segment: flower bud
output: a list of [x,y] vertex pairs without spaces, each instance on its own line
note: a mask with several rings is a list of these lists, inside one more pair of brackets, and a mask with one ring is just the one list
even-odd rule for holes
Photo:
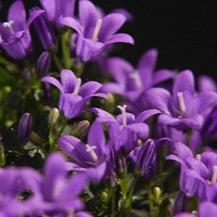
[[42,53],[39,57],[37,61],[36,68],[37,66],[37,71],[41,73],[47,73],[49,70],[51,63],[51,57],[49,52],[46,51]]
[[73,130],[73,134],[77,134],[76,135],[78,134],[81,135],[83,133],[89,128],[90,124],[91,123],[87,120],[82,120],[84,121],[81,121],[77,124]]
[[30,113],[27,113],[23,114],[19,121],[18,128],[18,137],[23,140],[24,140],[28,139],[31,133],[32,129],[32,117]]
[[154,187],[153,191],[153,195],[156,202],[156,203],[160,204],[161,200],[162,193],[160,188],[158,187]]
[[173,215],[175,215],[182,212],[186,211],[186,196],[183,192],[179,192],[176,196],[173,206]]
[[45,12],[39,8],[36,7],[32,9],[30,13],[30,16],[33,21],[33,25],[37,32],[43,47],[45,50],[49,50],[51,48],[55,47],[56,41],[55,35],[53,31],[52,27],[48,20],[48,18]]
[[49,115],[49,119],[48,120],[49,124],[54,125],[57,121],[60,115],[59,110],[56,108],[52,108],[50,111]]

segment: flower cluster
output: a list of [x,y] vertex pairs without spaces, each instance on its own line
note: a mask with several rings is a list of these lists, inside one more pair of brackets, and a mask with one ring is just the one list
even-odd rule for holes
[[40,5],[26,10],[22,0],[16,0],[9,8],[7,19],[0,23],[0,68],[2,75],[0,94],[0,167],[0,217],[80,217],[103,216],[122,217],[139,216],[212,217],[217,216],[217,154],[214,143],[217,138],[217,85],[213,79],[205,75],[196,78],[191,70],[177,71],[169,69],[157,69],[158,50],[152,48],[143,54],[136,67],[122,58],[111,56],[110,52],[116,43],[134,44],[133,38],[129,34],[119,32],[124,23],[133,21],[133,16],[125,9],[116,9],[108,14],[88,0],[39,0]]

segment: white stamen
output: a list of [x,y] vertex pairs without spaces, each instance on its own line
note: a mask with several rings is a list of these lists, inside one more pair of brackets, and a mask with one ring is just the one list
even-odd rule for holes
[[85,145],[86,149],[86,150],[90,155],[94,162],[95,160],[95,163],[98,159],[98,157],[94,150],[95,148],[96,150],[96,146],[91,146],[88,144]]
[[93,35],[92,36],[92,40],[95,42],[99,41],[98,40],[99,33],[102,25],[102,19],[98,19],[96,23],[96,25],[94,29]]
[[213,184],[217,182],[217,165],[213,166],[213,175],[211,180],[211,184]]
[[8,28],[9,29],[11,33],[15,33],[14,32],[12,25],[14,23],[11,19],[11,21],[5,22],[2,24],[4,28]]
[[122,125],[124,128],[127,124],[127,120],[126,111],[127,105],[122,105],[124,106],[117,106],[117,108],[119,108],[121,112],[122,116]]
[[80,78],[77,78],[77,80],[73,93],[75,95],[77,95],[80,89],[81,83],[82,82]]
[[201,154],[197,154],[195,158],[197,159],[195,160],[201,161]]
[[68,211],[67,217],[74,217],[74,212],[75,211],[72,210]]
[[65,183],[64,182],[62,179],[57,179],[59,180],[56,180],[53,192],[53,197],[56,198],[58,197],[61,192],[63,188]]
[[135,83],[137,87],[137,88],[141,88],[142,86],[142,84],[140,76],[138,71],[136,69],[135,72],[134,70],[130,76],[133,80],[134,78]]
[[183,113],[185,113],[186,109],[184,98],[183,93],[182,92],[178,92],[177,94],[179,105],[180,111]]

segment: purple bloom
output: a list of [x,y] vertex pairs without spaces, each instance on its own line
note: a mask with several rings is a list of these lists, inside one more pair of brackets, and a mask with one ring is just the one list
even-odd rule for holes
[[19,121],[18,130],[18,136],[19,138],[24,140],[29,138],[30,135],[32,131],[32,117],[30,113],[27,113],[23,114]]
[[194,78],[192,72],[188,70],[185,70],[177,75],[173,86],[172,95],[168,90],[161,88],[152,88],[146,91],[144,95],[144,98],[149,106],[152,108],[158,109],[162,113],[159,117],[159,123],[165,125],[171,126],[176,128],[180,130],[195,129],[201,129],[204,121],[204,117],[212,108],[217,102],[217,96],[215,92],[209,91],[204,91],[200,93],[196,93],[194,83]]
[[134,103],[138,98],[141,107],[141,95],[143,91],[169,79],[173,78],[175,74],[172,71],[164,69],[159,70],[155,71],[158,53],[156,49],[151,49],[143,54],[143,55],[139,61],[137,68],[135,68],[125,60],[116,57],[108,59],[104,64],[106,64],[106,69],[111,75],[115,81],[110,83],[104,84],[103,89],[106,92],[110,92],[119,94],[126,97],[130,102]]
[[16,0],[12,5],[9,10],[8,15],[8,21],[3,23],[0,23],[0,46],[6,51],[8,55],[14,59],[21,59],[25,57],[28,53],[30,49],[31,45],[31,38],[29,30],[29,23],[27,24],[26,18],[26,14],[24,6],[22,1],[20,0]]
[[71,118],[77,116],[81,113],[85,106],[88,101],[93,97],[101,97],[106,98],[106,95],[102,93],[98,93],[98,92],[102,85],[99,83],[94,81],[90,81],[82,85],[81,84],[81,79],[76,77],[72,71],[65,69],[64,68],[61,72],[60,79],[61,79],[61,83],[56,79],[54,77],[48,76],[42,78],[42,81],[53,85],[57,87],[60,91],[59,109],[64,112],[64,114],[67,118]]
[[111,143],[112,143],[116,152],[125,152],[129,153],[136,146],[138,142],[138,140],[145,139],[148,137],[149,131],[148,125],[144,122],[146,119],[154,115],[159,113],[158,111],[154,110],[149,110],[141,113],[136,117],[131,113],[126,112],[126,106],[118,106],[122,113],[115,118],[109,113],[101,109],[97,108],[92,108],[91,111],[95,113],[96,113],[99,118],[97,120],[108,125]]
[[73,17],[74,13],[75,0],[40,0],[41,3],[43,7],[47,14],[49,21],[50,21],[56,24],[58,27],[61,26],[60,21],[62,17]]
[[106,169],[106,161],[108,160],[108,156],[109,152],[106,143],[102,125],[100,122],[94,122],[91,127],[88,134],[87,144],[85,144],[79,139],[69,135],[64,135],[60,137],[59,142],[59,147],[69,155],[72,159],[73,164],[71,169],[87,173],[87,174],[92,180],[97,182],[102,179],[105,173]]
[[87,61],[101,54],[105,49],[109,45],[120,42],[132,44],[134,43],[132,37],[127,34],[121,33],[115,34],[122,26],[126,22],[126,17],[121,14],[116,13],[110,14],[102,18],[102,13],[89,1],[85,0],[81,0],[79,3],[79,18],[77,19],[70,17],[66,17],[62,18],[62,24],[69,27],[73,29],[77,32],[75,39],[76,49],[76,53],[83,61]]
[[212,91],[217,92],[217,85],[215,81],[210,77],[205,75],[203,75],[199,77],[198,82],[199,90],[202,91]]
[[[196,216],[203,217],[216,217],[217,209],[217,205],[214,203],[208,202],[204,202],[199,205],[198,215]],[[194,214],[186,213],[181,213],[183,214],[178,214],[174,216],[176,217],[195,217],[195,215]]]
[[168,155],[167,159],[176,161],[180,164],[181,168],[180,181],[180,189],[188,196],[197,196],[201,201],[207,200],[212,201],[216,201],[217,197],[217,154],[213,152],[209,151],[198,154],[195,158],[191,151],[188,147],[181,143],[175,143],[174,148],[175,155]]
[[30,14],[30,19],[34,20],[32,21],[33,25],[39,37],[43,47],[46,50],[48,50],[56,46],[56,39],[51,25],[48,20],[47,16],[45,12],[39,8],[35,7],[36,8],[31,9]]

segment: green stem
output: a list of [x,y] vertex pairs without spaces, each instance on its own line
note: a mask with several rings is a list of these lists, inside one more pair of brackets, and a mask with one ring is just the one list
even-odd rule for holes
[[55,50],[51,49],[50,52],[50,53],[56,66],[58,70],[61,70],[62,68],[61,62],[59,60],[56,54]]
[[70,69],[72,66],[72,62],[70,48],[69,44],[70,42],[71,32],[70,30],[66,30],[62,35],[61,40],[62,51],[64,62],[65,69],[66,68]]
[[112,208],[111,212],[112,210],[111,217],[115,217],[116,215],[116,187],[113,187],[112,190]]

